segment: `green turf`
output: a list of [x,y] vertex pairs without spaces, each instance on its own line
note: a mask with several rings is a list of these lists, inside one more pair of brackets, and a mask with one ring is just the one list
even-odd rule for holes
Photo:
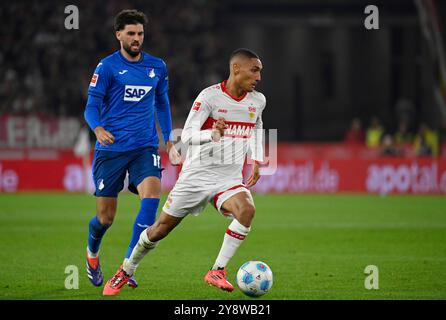
[[[259,299],[446,299],[446,198],[427,196],[315,195],[255,195],[257,211],[251,232],[229,265],[229,279],[234,280],[237,269],[246,260],[263,260],[271,266],[274,274],[274,284],[271,291]],[[93,196],[74,194],[0,194],[0,299],[103,299],[100,288],[91,286],[86,276],[84,258],[89,220],[94,213],[95,201]],[[144,259],[137,273],[140,286],[136,291],[126,287],[120,296],[107,299],[253,299],[245,296],[237,289],[232,293],[222,292],[205,284],[202,278],[216,258],[228,221],[209,206],[199,217],[189,217],[151,253]],[[107,280],[121,263],[129,241],[134,217],[138,209],[137,197],[123,193],[119,199],[118,213],[113,226],[104,237],[101,254],[104,273]],[[366,265],[376,265],[379,269],[379,290],[366,290],[364,286]],[[79,269],[79,289],[67,290],[64,285],[66,265],[76,265]]]

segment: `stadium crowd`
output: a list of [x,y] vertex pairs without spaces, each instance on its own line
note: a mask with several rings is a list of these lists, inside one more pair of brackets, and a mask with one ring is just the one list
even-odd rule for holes
[[365,146],[369,148],[374,149],[382,156],[437,156],[441,154],[441,146],[446,143],[446,121],[443,122],[439,129],[434,129],[425,122],[421,122],[417,124],[412,124],[406,119],[400,119],[396,130],[387,129],[379,118],[375,116],[370,119],[368,126],[364,126],[361,118],[354,118],[349,129],[345,131],[344,142],[349,145],[354,145]]
[[25,115],[38,113],[48,115],[82,117],[87,97],[87,88],[93,71],[99,60],[118,49],[118,43],[114,36],[113,19],[116,13],[125,8],[134,7],[146,13],[150,19],[145,37],[144,50],[165,60],[168,66],[170,81],[170,95],[173,118],[182,123],[189,110],[193,98],[207,85],[220,81],[226,74],[226,53],[223,49],[225,44],[219,39],[220,29],[219,5],[217,1],[160,1],[111,1],[103,2],[83,0],[76,1],[79,11],[79,30],[67,30],[64,26],[65,18],[69,15],[64,13],[65,3],[53,1],[19,1],[11,2],[0,11],[0,19],[7,28],[0,30],[2,43],[0,53],[0,113],[17,114]]
[[[116,13],[125,8],[134,7],[146,13],[150,19],[145,37],[144,50],[165,60],[168,67],[170,82],[170,96],[173,124],[174,128],[182,126],[193,100],[204,87],[222,80],[227,76],[227,51],[223,35],[224,6],[218,1],[190,0],[119,1],[115,0],[104,2],[82,0],[76,1],[79,11],[79,30],[66,30],[64,24],[67,15],[64,11],[66,4],[54,1],[29,1],[19,0],[9,3],[0,10],[0,18],[6,28],[0,30],[1,43],[0,50],[0,114],[15,114],[24,115],[35,114],[78,117],[83,123],[83,113],[86,102],[88,85],[93,71],[99,60],[118,49],[118,43],[114,36],[113,19]],[[379,149],[382,155],[387,156],[409,154],[422,155],[440,155],[442,145],[446,143],[446,122],[436,128],[431,124],[415,122],[412,114],[407,115],[407,103],[399,103],[396,108],[399,113],[393,126],[398,129],[391,130],[385,126],[379,118],[363,119],[355,118],[345,136],[344,141],[349,144],[357,144]]]

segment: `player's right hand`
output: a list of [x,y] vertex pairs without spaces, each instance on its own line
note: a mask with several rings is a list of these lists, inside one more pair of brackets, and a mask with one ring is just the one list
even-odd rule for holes
[[102,126],[99,126],[94,129],[94,130],[97,140],[102,146],[106,146],[114,143],[115,138],[114,137],[111,133],[105,130]]
[[215,142],[219,142],[220,138],[225,135],[224,134],[225,129],[229,126],[225,123],[225,119],[221,117],[213,124],[212,129],[212,140]]

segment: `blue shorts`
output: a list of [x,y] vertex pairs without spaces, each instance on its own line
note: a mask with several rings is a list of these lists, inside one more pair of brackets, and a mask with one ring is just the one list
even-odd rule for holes
[[96,190],[94,195],[100,197],[117,197],[118,193],[123,189],[125,178],[128,171],[129,174],[129,185],[128,189],[133,193],[138,194],[137,187],[146,177],[153,176],[161,179],[161,173],[162,171],[160,159],[157,148],[151,147],[146,147],[125,152],[120,152],[99,150],[95,150],[92,171]]

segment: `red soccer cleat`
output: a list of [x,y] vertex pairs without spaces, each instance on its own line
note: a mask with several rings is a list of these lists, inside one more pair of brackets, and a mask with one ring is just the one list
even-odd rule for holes
[[127,283],[131,276],[129,275],[124,271],[122,266],[121,266],[112,278],[108,280],[103,290],[103,295],[107,296],[118,295],[122,287]]
[[232,292],[234,289],[233,285],[229,282],[227,280],[227,273],[226,269],[219,269],[217,270],[211,270],[205,275],[204,280],[204,281],[210,285],[217,287],[225,291]]

